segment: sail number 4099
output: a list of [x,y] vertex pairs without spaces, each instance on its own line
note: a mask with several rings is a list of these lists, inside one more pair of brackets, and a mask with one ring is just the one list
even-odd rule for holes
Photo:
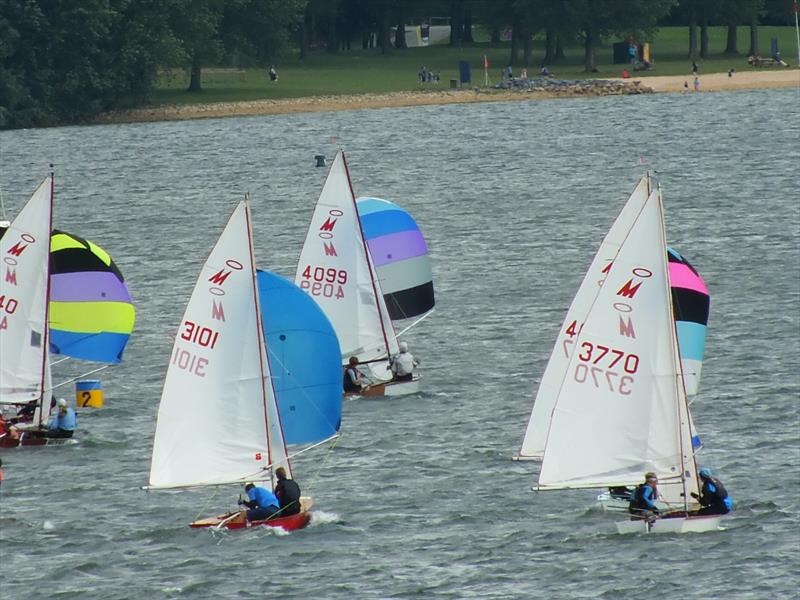
[[342,286],[346,284],[348,279],[348,275],[346,270],[332,268],[314,267],[307,265],[301,274],[302,279],[300,283],[300,287],[315,296],[333,297],[339,299],[344,297],[344,291]]

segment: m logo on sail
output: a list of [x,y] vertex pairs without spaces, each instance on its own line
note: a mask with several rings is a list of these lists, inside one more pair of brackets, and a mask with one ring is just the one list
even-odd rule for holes
[[22,241],[27,242],[23,246],[19,241],[15,243],[12,247],[8,249],[7,253],[12,255],[18,258],[22,253],[28,246],[30,244],[35,242],[35,238],[29,234],[21,234]]
[[231,273],[233,271],[226,271],[222,269],[209,278],[209,281],[217,285],[222,285]]
[[324,251],[326,256],[338,256],[338,255],[334,246],[332,242],[324,242],[323,247],[324,247]]
[[7,268],[6,272],[5,281],[12,285],[17,285],[16,270],[11,268]]
[[215,320],[222,321],[226,321],[223,306],[221,302],[218,304],[216,300],[213,300],[212,305],[212,311],[211,318]]
[[320,231],[323,232],[332,232],[338,219],[334,218],[328,217],[322,225],[321,224]]
[[639,282],[634,285],[632,279],[627,281],[623,286],[617,293],[617,295],[632,299],[640,287],[642,282]]
[[[318,236],[323,239],[331,239],[333,236],[333,230],[338,220],[338,218],[343,216],[344,212],[338,209],[332,209],[328,211],[329,215],[319,229]],[[327,247],[326,252],[327,254]]]

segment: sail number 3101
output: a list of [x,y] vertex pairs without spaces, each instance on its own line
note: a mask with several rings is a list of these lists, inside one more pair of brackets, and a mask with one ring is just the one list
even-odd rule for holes
[[347,283],[348,275],[346,270],[332,268],[314,267],[307,265],[301,274],[302,278],[300,284],[301,289],[308,291],[311,295],[329,297],[339,299],[344,298],[344,291],[343,286]]

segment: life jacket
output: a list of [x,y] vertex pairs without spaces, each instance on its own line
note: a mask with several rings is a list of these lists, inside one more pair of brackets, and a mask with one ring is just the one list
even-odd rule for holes
[[642,483],[637,486],[631,496],[629,504],[629,511],[632,512],[644,510],[651,510],[651,507],[646,503],[643,494],[647,483]]
[[360,386],[352,381],[349,373],[352,369],[349,367],[345,367],[343,375],[343,388],[345,392],[356,391],[360,391]]
[[[703,496],[711,501],[710,502],[709,506],[721,507],[725,507],[729,509],[725,501],[728,497],[728,494],[723,484],[717,479],[712,477],[703,483]],[[712,483],[715,489],[713,492],[708,489],[708,483]]]

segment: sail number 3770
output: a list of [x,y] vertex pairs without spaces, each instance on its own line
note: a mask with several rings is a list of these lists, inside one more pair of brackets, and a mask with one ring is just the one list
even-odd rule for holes
[[321,296],[339,299],[344,298],[344,291],[343,286],[347,283],[348,275],[346,270],[341,269],[318,267],[314,267],[307,265],[301,274],[300,287],[315,296]]
[[[630,394],[634,379],[633,375],[637,372],[639,364],[639,358],[637,354],[628,353],[606,346],[583,341],[578,348],[578,362],[575,367],[574,378],[579,383],[591,383],[597,388],[606,388],[610,391],[624,395]],[[621,369],[623,373],[617,372]]]

